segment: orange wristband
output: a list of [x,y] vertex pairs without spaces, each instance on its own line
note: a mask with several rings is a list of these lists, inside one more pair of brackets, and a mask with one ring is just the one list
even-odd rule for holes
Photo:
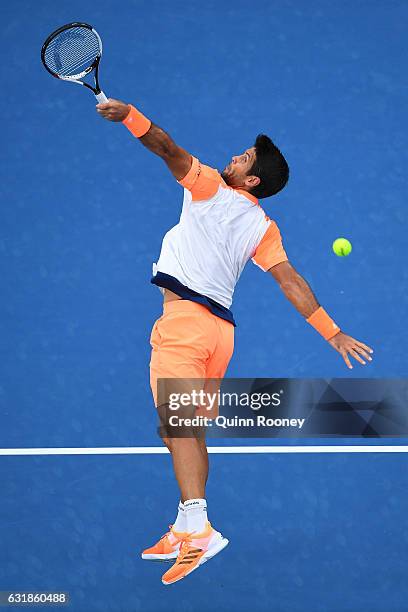
[[340,329],[334,321],[330,317],[324,309],[320,306],[307,320],[310,325],[327,340],[329,340],[333,337],[340,332]]
[[151,121],[147,118],[141,113],[132,105],[127,105],[131,108],[126,118],[122,122],[129,130],[135,137],[139,138],[145,135],[149,130],[151,126]]

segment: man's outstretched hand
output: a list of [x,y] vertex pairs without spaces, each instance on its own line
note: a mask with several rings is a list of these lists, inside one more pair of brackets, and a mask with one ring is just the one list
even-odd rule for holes
[[96,107],[97,112],[104,118],[111,121],[116,122],[120,122],[124,120],[128,114],[130,109],[129,105],[122,102],[118,100],[113,99],[109,99],[108,102],[104,103],[97,104]]
[[372,349],[363,343],[341,332],[340,332],[328,341],[334,349],[341,354],[347,366],[351,369],[353,368],[349,356],[351,356],[363,365],[367,365],[365,359],[372,362],[372,358],[369,353],[374,353]]

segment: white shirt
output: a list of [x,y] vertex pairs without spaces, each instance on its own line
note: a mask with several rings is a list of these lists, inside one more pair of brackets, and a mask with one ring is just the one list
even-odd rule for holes
[[190,289],[213,300],[227,308],[231,305],[235,286],[246,264],[250,258],[265,271],[288,259],[284,250],[279,230],[275,222],[268,218],[255,197],[243,190],[231,188],[226,184],[217,170],[201,164],[197,158],[193,158],[192,166],[185,178],[178,182],[184,187],[184,195],[182,211],[179,223],[165,234],[159,259],[153,268],[153,273],[161,272],[171,276]]

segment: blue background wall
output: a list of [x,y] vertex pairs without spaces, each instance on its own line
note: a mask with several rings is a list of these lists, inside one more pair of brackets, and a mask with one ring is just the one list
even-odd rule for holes
[[[235,354],[229,370],[229,376],[335,377],[340,376],[406,376],[407,335],[404,331],[407,306],[406,228],[407,100],[406,73],[408,4],[401,1],[264,1],[206,2],[110,1],[31,2],[17,0],[1,8],[2,146],[0,170],[0,447],[157,445],[154,411],[148,383],[149,332],[161,309],[159,291],[149,283],[152,263],[157,259],[163,234],[178,220],[183,192],[160,161],[140,146],[122,126],[105,122],[95,113],[93,96],[79,87],[52,79],[40,64],[42,40],[55,28],[74,19],[92,23],[105,42],[100,81],[107,94],[133,103],[171,134],[177,142],[209,164],[220,168],[252,143],[259,132],[268,133],[284,151],[291,168],[290,184],[280,195],[264,202],[266,212],[279,223],[290,260],[311,284],[322,304],[347,332],[375,347],[373,364],[349,372],[342,361],[287,303],[270,277],[249,263],[237,288],[233,310],[238,322]],[[27,538],[19,540],[21,548],[12,548],[17,534],[8,530],[16,517],[18,531],[25,516],[38,517],[35,498],[18,496],[19,490],[33,491],[44,477],[46,492],[54,491],[65,509],[82,494],[67,495],[64,483],[77,481],[84,469],[85,493],[90,482],[103,482],[106,467],[112,485],[103,490],[98,508],[108,508],[119,477],[124,479],[122,506],[107,517],[97,512],[94,523],[113,525],[126,510],[146,527],[146,535],[132,533],[135,547],[149,542],[163,528],[145,514],[156,515],[170,494],[146,495],[147,481],[163,478],[170,490],[170,465],[156,457],[123,464],[95,460],[3,459],[0,463],[9,505],[2,509],[9,553],[26,562],[4,567],[4,589],[14,573],[30,585],[52,565],[66,576],[67,566],[52,559],[33,562],[38,553],[26,552]],[[403,589],[397,577],[404,559],[398,554],[381,596],[374,596],[369,582],[361,592],[347,568],[359,555],[340,556],[354,541],[351,531],[333,555],[343,560],[351,600],[342,604],[330,599],[335,574],[325,565],[319,569],[324,580],[289,602],[280,591],[276,610],[406,610]],[[387,487],[400,491],[405,466],[399,457],[386,462],[378,458],[373,469],[365,462],[349,484],[350,518],[373,511],[381,499],[397,544],[402,497],[387,494]],[[311,508],[310,525],[322,525],[313,512],[326,488],[336,509],[331,522],[339,528],[346,504],[333,484],[342,480],[349,459],[333,459],[314,465],[317,480],[292,500],[294,521],[300,521],[299,508]],[[244,501],[224,479],[235,481],[236,473],[222,462],[213,481],[215,499],[227,509],[256,497],[269,472],[268,461],[242,458],[236,468],[248,477]],[[146,568],[137,598],[132,591],[134,566],[129,560],[129,581],[118,604],[113,589],[97,572],[96,583],[104,582],[108,604],[93,609],[135,609],[162,609]],[[53,531],[68,535],[90,533],[88,508],[75,507],[81,518],[75,527],[69,512]],[[270,609],[269,575],[260,569],[248,593],[262,593],[258,609]],[[298,458],[296,462],[273,461],[291,483],[312,475]],[[372,548],[360,554],[364,574],[375,550],[378,524],[373,516],[365,534]],[[351,257],[340,259],[330,251],[333,239],[346,235],[354,245]],[[47,521],[62,515],[57,506],[47,514],[38,539],[30,543],[36,552],[51,537]],[[276,521],[286,520],[283,483],[271,482],[270,495],[278,501]],[[244,555],[255,553],[242,548],[241,566],[230,557],[231,584],[244,579]],[[214,590],[216,608],[230,610],[230,591]],[[270,497],[266,496],[260,510],[258,541],[262,540]],[[124,551],[106,544],[106,564]],[[89,568],[102,552],[92,546],[84,564]],[[370,508],[357,495],[365,481]],[[75,609],[92,609],[86,589],[83,601]],[[313,589],[329,599],[319,609]],[[191,610],[190,593],[187,589],[182,609]],[[322,482],[326,465],[332,468],[332,479]],[[293,567],[293,553],[285,547],[288,567]],[[376,585],[382,570],[380,562],[373,570]],[[126,497],[128,490],[138,491],[132,502]],[[104,526],[94,537],[103,541]],[[210,588],[205,573],[201,587]]]
[[[151,438],[151,401],[147,375],[150,327],[161,311],[160,294],[149,282],[152,262],[157,259],[163,234],[178,220],[183,193],[160,160],[141,147],[122,126],[105,122],[95,113],[93,96],[75,85],[52,80],[40,64],[39,53],[43,40],[57,25],[77,19],[93,23],[105,41],[100,80],[108,95],[135,103],[186,148],[212,166],[223,168],[230,158],[252,144],[258,132],[268,133],[285,152],[291,167],[290,184],[279,196],[263,201],[267,214],[278,221],[290,259],[308,281],[325,307],[346,331],[375,347],[375,361],[366,368],[348,372],[339,356],[294,312],[270,277],[249,263],[237,288],[233,309],[238,323],[235,354],[228,373],[232,376],[405,376],[407,336],[401,333],[407,306],[407,270],[405,265],[407,136],[404,128],[408,95],[403,79],[407,46],[404,33],[408,7],[404,2],[271,2],[200,3],[123,1],[118,9],[114,2],[15,2],[2,12],[3,157],[0,169],[2,198],[0,230],[2,358],[1,397],[9,409],[0,442],[1,446],[25,444],[28,426],[32,444],[125,444]],[[345,235],[354,243],[351,257],[340,259],[331,252],[332,240]],[[16,406],[23,419],[16,424]]]

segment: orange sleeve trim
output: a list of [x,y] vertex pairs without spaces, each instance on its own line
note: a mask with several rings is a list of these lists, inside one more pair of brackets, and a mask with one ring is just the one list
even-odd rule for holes
[[199,175],[199,170],[200,162],[196,157],[192,157],[192,164],[190,169],[186,176],[182,180],[178,181],[180,185],[189,190],[192,188]]
[[253,262],[265,271],[278,264],[288,260],[287,255],[283,247],[282,242],[281,235],[277,225],[274,221],[271,221],[269,226],[258,246],[252,258]]
[[223,181],[218,171],[201,163],[197,158],[193,157],[192,160],[192,165],[187,175],[182,180],[178,181],[182,186],[191,192],[193,201],[207,200],[213,197],[217,192],[220,185]]
[[310,325],[327,340],[329,340],[333,337],[340,332],[340,329],[323,308],[321,306],[306,320]]
[[131,108],[126,118],[122,122],[127,128],[135,137],[139,138],[145,135],[149,130],[151,126],[151,121],[147,118],[132,105],[127,105]]

